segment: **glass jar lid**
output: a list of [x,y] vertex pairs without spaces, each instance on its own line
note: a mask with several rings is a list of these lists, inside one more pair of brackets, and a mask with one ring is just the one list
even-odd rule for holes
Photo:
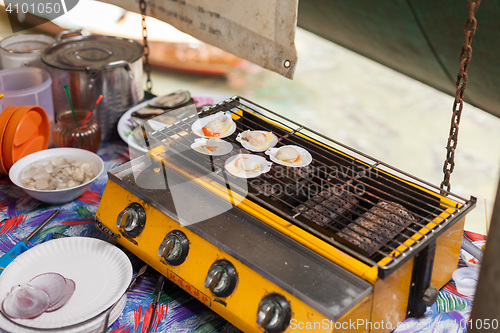
[[54,44],[45,50],[42,55],[42,61],[48,65],[57,68],[67,70],[92,70],[97,71],[103,66],[111,62],[123,60],[132,63],[140,59],[143,54],[143,46],[139,43],[133,40],[119,37],[109,36],[91,35],[89,36],[78,36],[66,38]]

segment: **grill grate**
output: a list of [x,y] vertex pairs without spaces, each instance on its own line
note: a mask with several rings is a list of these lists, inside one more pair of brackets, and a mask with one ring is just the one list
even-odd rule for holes
[[[395,269],[405,255],[410,252],[418,253],[419,249],[435,235],[459,220],[461,216],[474,206],[475,198],[467,200],[451,194],[446,199],[439,195],[439,189],[414,177],[342,144],[319,134],[240,97],[233,97],[206,110],[161,129],[147,134],[147,142],[153,146],[161,145],[165,147],[165,160],[184,169],[189,165],[189,175],[196,176],[210,174],[216,181],[238,192],[277,215],[306,230],[321,239],[351,254],[364,262],[388,270]],[[242,148],[235,140],[237,134],[246,130],[258,130],[271,131],[278,136],[279,141],[277,147],[291,144],[303,147],[311,153],[313,160],[308,167],[294,168],[274,164],[269,172],[247,181],[248,191],[231,183],[231,175],[224,170],[224,163],[228,157],[240,153],[251,153]],[[196,137],[191,130],[191,126],[197,118],[213,114],[220,111],[232,112],[237,128],[236,133],[223,139],[232,143],[236,149],[227,155],[219,157],[202,155],[189,148]],[[265,153],[252,153],[266,157]]]

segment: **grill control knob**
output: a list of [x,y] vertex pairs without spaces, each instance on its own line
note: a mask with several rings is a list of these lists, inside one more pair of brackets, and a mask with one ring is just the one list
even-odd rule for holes
[[236,286],[237,282],[237,274],[233,264],[226,260],[218,260],[210,267],[207,275],[205,281],[205,287],[211,290],[213,294],[219,297],[225,297],[230,295],[234,290]]
[[173,230],[167,234],[160,245],[158,253],[159,256],[164,258],[169,265],[176,266],[182,264],[185,260],[187,256],[189,249],[189,242],[185,234],[178,230]]
[[143,231],[146,221],[146,214],[144,209],[142,205],[136,202],[133,202],[126,206],[124,210],[120,212],[117,218],[117,227],[122,228],[127,235],[131,237],[135,237],[139,235]]
[[266,332],[273,333],[279,333],[285,331],[289,324],[291,319],[291,308],[286,298],[279,294],[273,293],[264,297],[259,304],[257,314],[257,322]]

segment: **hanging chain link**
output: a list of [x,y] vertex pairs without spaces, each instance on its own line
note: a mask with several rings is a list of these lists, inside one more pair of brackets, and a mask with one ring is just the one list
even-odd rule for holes
[[147,75],[146,88],[148,93],[151,93],[152,89],[151,72],[151,66],[149,62],[149,57],[150,51],[148,43],[148,33],[146,21],[146,0],[139,0],[139,5],[142,17],[142,34],[143,38],[144,58],[144,69]]
[[465,37],[465,41],[460,53],[460,69],[457,77],[456,86],[456,91],[453,108],[449,137],[447,143],[447,153],[443,168],[444,178],[440,186],[442,195],[446,195],[446,191],[450,191],[451,187],[450,182],[450,178],[455,166],[455,150],[457,146],[458,140],[459,125],[463,106],[464,93],[467,85],[468,79],[467,69],[472,56],[472,49],[471,45],[473,37],[476,31],[477,23],[475,16],[475,12],[480,4],[481,0],[468,0],[469,10],[469,15],[465,23],[464,31]]

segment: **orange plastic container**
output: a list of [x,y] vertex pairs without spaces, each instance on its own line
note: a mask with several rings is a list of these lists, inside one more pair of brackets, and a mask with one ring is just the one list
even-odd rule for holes
[[0,135],[1,161],[0,172],[6,174],[10,168],[16,161],[29,154],[42,150],[47,149],[50,136],[50,127],[48,117],[44,109],[38,106],[13,106],[5,109],[0,115]]

